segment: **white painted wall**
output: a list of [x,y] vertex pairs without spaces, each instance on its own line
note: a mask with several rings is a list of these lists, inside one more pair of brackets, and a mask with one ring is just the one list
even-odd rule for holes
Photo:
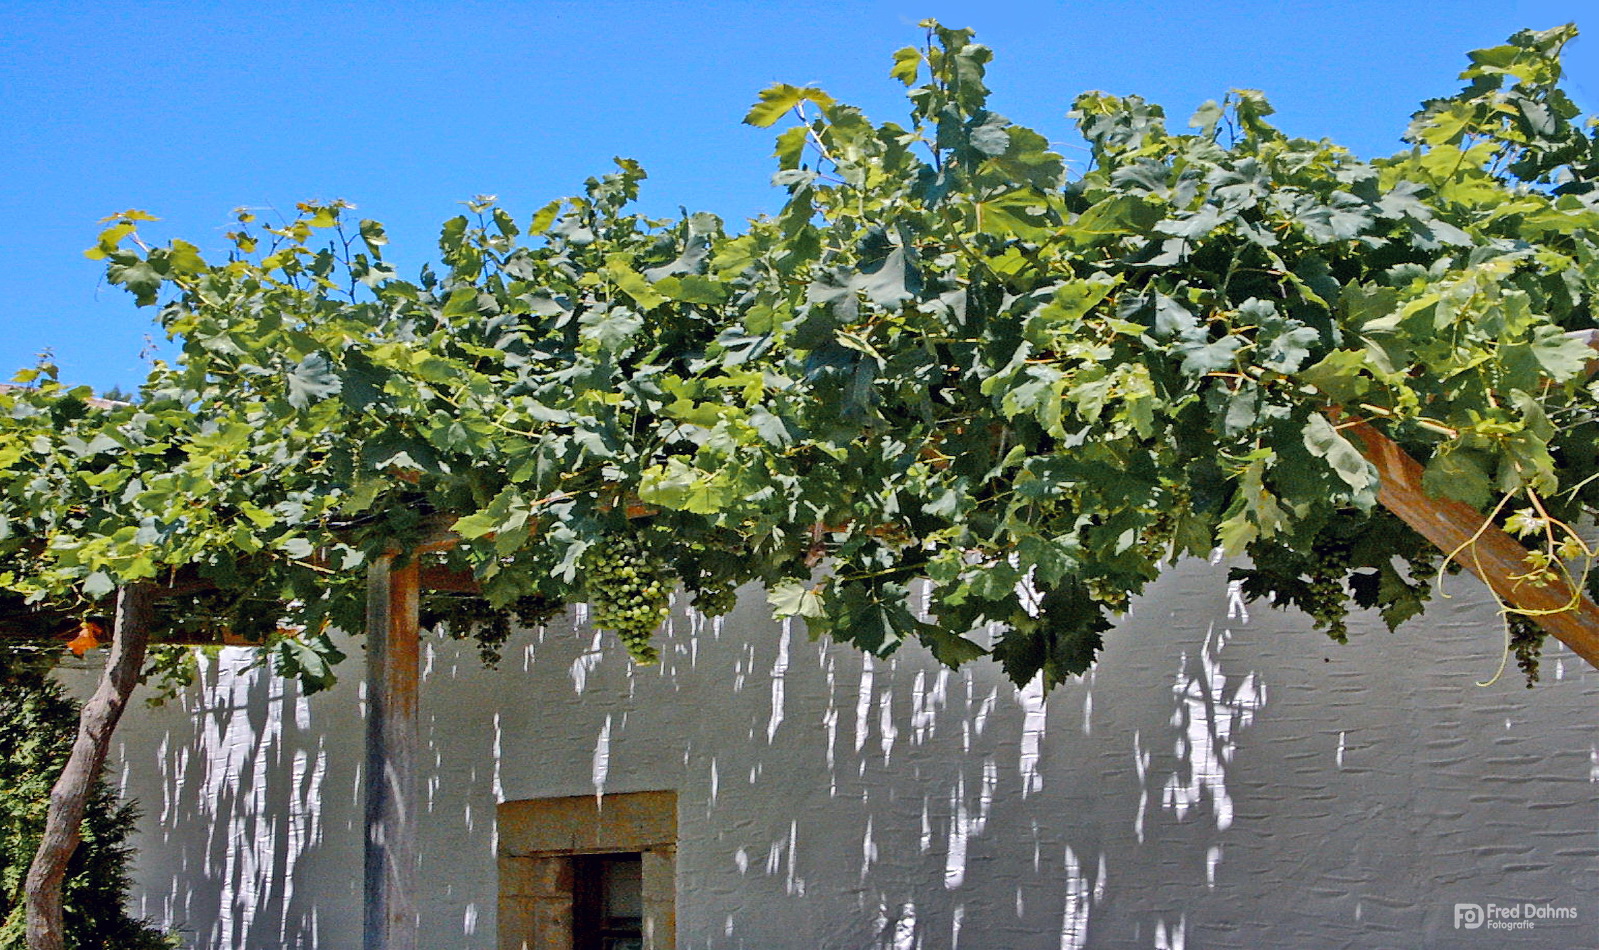
[[[659,669],[635,669],[577,616],[513,642],[500,670],[482,670],[471,647],[431,639],[422,707],[425,766],[423,947],[493,948],[495,917],[494,806],[503,799],[670,788],[680,793],[679,946],[701,950],[979,950],[1599,946],[1598,674],[1552,643],[1542,687],[1526,691],[1512,668],[1496,686],[1474,686],[1496,668],[1501,633],[1474,581],[1397,635],[1360,622],[1348,647],[1329,643],[1296,614],[1242,608],[1219,566],[1190,563],[1170,572],[1112,635],[1096,673],[1047,697],[1007,685],[990,664],[948,673],[918,648],[876,663],[772,622],[754,590],[724,623],[674,613]],[[360,647],[342,685],[308,700],[228,650],[180,704],[131,711],[120,734],[115,778],[143,804],[135,909],[184,930],[205,950],[360,946]],[[1455,902],[1575,907],[1580,919],[1514,932],[1454,929]]]

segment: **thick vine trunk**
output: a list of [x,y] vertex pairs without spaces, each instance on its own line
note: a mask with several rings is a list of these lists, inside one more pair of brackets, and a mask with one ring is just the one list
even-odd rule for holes
[[27,941],[28,950],[65,950],[62,887],[68,863],[78,845],[87,803],[105,762],[112,735],[136,684],[146,651],[151,623],[154,592],[148,584],[123,587],[118,594],[110,656],[93,697],[82,708],[78,733],[64,770],[52,789],[43,838],[29,870],[25,885]]

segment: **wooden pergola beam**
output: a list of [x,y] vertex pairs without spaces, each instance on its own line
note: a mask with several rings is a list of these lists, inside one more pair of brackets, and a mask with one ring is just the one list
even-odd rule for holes
[[1486,583],[1503,602],[1530,613],[1530,618],[1592,665],[1599,669],[1599,606],[1561,579],[1540,585],[1518,578],[1529,572],[1528,549],[1469,505],[1428,495],[1422,488],[1423,467],[1396,443],[1364,421],[1348,427],[1366,458],[1376,466],[1381,477],[1378,501],[1443,552]]
[[452,593],[469,594],[481,593],[481,586],[471,570],[451,568],[445,565],[425,564],[420,567],[420,585],[422,589]]
[[[1377,468],[1381,481],[1377,501],[1490,587],[1502,602],[1527,613],[1528,617],[1594,667],[1599,669],[1599,606],[1561,577],[1539,585],[1523,578],[1530,570],[1528,549],[1468,504],[1429,495],[1422,487],[1423,466],[1383,433],[1363,421],[1348,426],[1364,456]],[[1599,329],[1568,332],[1567,336],[1599,350]],[[1599,357],[1587,363],[1588,376],[1599,372]]]

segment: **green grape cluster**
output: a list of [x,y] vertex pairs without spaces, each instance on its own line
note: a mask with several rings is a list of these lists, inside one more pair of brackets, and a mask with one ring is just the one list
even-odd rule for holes
[[1510,630],[1510,647],[1515,656],[1518,666],[1524,674],[1526,688],[1531,688],[1540,680],[1540,661],[1542,647],[1546,634],[1536,623],[1524,616],[1512,614],[1507,617]]
[[1430,585],[1437,578],[1441,571],[1441,559],[1437,557],[1435,552],[1426,552],[1419,555],[1405,557],[1408,572],[1413,582],[1423,586]]
[[707,617],[719,617],[730,613],[737,603],[737,593],[735,588],[729,584],[710,584],[694,590],[692,604],[696,610]]
[[1083,580],[1091,599],[1118,613],[1125,612],[1130,604],[1130,592],[1110,579],[1102,577],[1090,577]]
[[1168,557],[1173,529],[1173,518],[1162,514],[1140,532],[1136,547],[1138,556],[1149,563],[1158,564],[1164,561]]
[[509,619],[505,611],[494,609],[485,598],[473,595],[450,592],[427,591],[422,595],[419,614],[420,622],[424,628],[437,630],[442,628],[452,639],[474,638],[478,644],[481,658],[487,667],[497,664],[501,658],[500,649],[511,634]]
[[1160,508],[1155,511],[1153,519],[1140,531],[1137,543],[1137,554],[1154,565],[1168,561],[1173,555],[1171,548],[1181,514],[1189,509],[1191,502],[1190,492],[1184,486],[1168,490]]
[[588,548],[582,562],[594,624],[601,629],[615,632],[634,661],[642,665],[657,663],[660,655],[652,642],[653,631],[667,618],[672,585],[666,567],[658,560],[645,555],[632,543],[611,539],[605,543]]
[[1316,627],[1324,632],[1334,641],[1342,644],[1348,641],[1347,615],[1348,611],[1348,595],[1342,580],[1345,568],[1327,559],[1318,557],[1312,561],[1306,575],[1305,592],[1296,600],[1296,605],[1311,617]]

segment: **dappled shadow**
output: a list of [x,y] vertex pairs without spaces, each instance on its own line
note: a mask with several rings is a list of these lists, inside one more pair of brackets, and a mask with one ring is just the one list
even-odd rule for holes
[[[1110,635],[1096,672],[1050,693],[1010,686],[989,663],[951,672],[914,646],[884,661],[808,638],[802,624],[772,622],[759,592],[748,590],[733,615],[712,621],[678,607],[661,638],[662,664],[640,669],[591,628],[582,609],[511,642],[500,670],[481,670],[472,649],[430,640],[423,700],[423,946],[495,946],[494,804],[506,800],[651,790],[678,791],[678,922],[682,948],[884,950],[1456,945],[1446,901],[1495,898],[1508,884],[1599,918],[1599,885],[1564,872],[1595,854],[1590,799],[1599,756],[1584,726],[1599,677],[1552,652],[1552,685],[1528,694],[1509,681],[1487,692],[1472,686],[1492,608],[1466,594],[1441,606],[1435,623],[1392,637],[1357,617],[1350,646],[1330,645],[1295,614],[1244,610],[1221,567],[1192,562],[1168,573]],[[191,928],[203,948],[356,947],[360,920],[360,645],[342,684],[309,700],[225,652],[179,707],[131,715],[122,746],[122,780],[145,803],[137,910]],[[1518,871],[1475,868],[1472,856],[1504,843]]]

